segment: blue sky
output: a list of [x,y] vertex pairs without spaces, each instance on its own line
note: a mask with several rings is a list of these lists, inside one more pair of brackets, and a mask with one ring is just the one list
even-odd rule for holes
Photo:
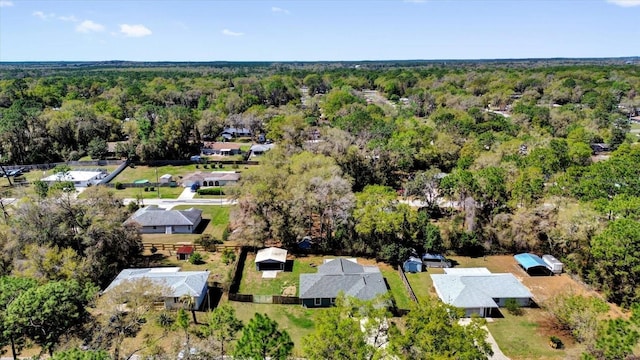
[[180,1],[158,0],[66,0],[0,0],[0,61],[90,61],[113,60],[152,61],[288,61],[424,59],[465,59],[640,56],[640,0],[505,0],[497,1],[475,0],[328,0],[250,1],[192,0]]

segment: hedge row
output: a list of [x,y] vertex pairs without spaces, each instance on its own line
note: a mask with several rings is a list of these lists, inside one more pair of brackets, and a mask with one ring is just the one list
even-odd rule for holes
[[209,187],[207,188],[201,188],[197,190],[197,194],[200,195],[224,195],[224,192],[222,188],[218,187]]

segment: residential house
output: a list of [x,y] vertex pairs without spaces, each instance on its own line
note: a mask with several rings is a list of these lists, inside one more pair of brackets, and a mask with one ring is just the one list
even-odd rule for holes
[[255,144],[251,146],[249,150],[250,154],[249,158],[251,158],[262,155],[273,148],[276,145],[272,143],[270,144]]
[[124,224],[135,223],[141,225],[141,233],[147,234],[152,233],[163,233],[167,234],[180,233],[193,233],[201,222],[202,218],[202,210],[194,208],[183,210],[167,210],[156,205],[151,205],[138,209]]
[[326,260],[324,264],[318,266],[318,272],[314,274],[300,274],[300,283],[299,296],[304,307],[325,307],[333,305],[338,295],[342,293],[346,296],[352,296],[362,300],[370,300],[380,295],[387,293],[387,286],[378,266],[364,266],[357,263],[355,259],[337,258],[339,259]]
[[437,294],[444,303],[463,309],[467,318],[475,314],[484,317],[492,316],[499,308],[505,306],[508,299],[513,299],[521,306],[530,306],[532,295],[526,287],[511,273],[491,273],[487,268],[457,268],[453,269],[444,269],[445,274],[430,274]]
[[264,271],[277,270],[284,271],[286,263],[287,250],[274,247],[270,247],[263,249],[259,250],[256,255],[255,262],[257,271]]
[[151,268],[129,269],[122,270],[118,275],[104,291],[105,293],[120,285],[129,281],[134,281],[140,279],[147,279],[158,285],[163,287],[167,292],[161,295],[165,308],[170,309],[178,308],[187,306],[181,300],[182,297],[189,296],[194,298],[194,308],[199,309],[202,305],[207,293],[208,287],[207,281],[209,276],[209,271],[183,271],[178,267],[168,267],[164,268]]
[[57,173],[41,179],[43,181],[50,185],[56,182],[69,181],[73,183],[75,187],[85,187],[98,184],[101,180],[107,176],[107,173],[102,171],[69,171],[65,173]]
[[222,137],[226,140],[228,140],[239,137],[248,137],[252,136],[252,133],[250,129],[244,128],[239,128],[229,127],[222,130],[221,137]]
[[236,143],[220,142],[205,142],[201,149],[201,153],[205,155],[226,156],[238,155],[241,154],[241,148],[240,144]]
[[190,187],[196,184],[200,186],[219,186],[232,185],[237,183],[240,179],[240,174],[235,172],[214,171],[210,173],[199,172],[193,173],[189,175],[184,177],[181,181],[182,187]]

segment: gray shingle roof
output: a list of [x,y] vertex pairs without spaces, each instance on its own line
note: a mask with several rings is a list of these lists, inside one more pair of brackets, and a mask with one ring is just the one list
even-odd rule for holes
[[166,210],[155,205],[151,205],[139,209],[128,219],[124,223],[137,222],[142,226],[168,226],[191,225],[195,225],[202,216],[202,210],[193,208],[185,210]]
[[379,295],[387,292],[386,284],[382,275],[377,267],[373,266],[363,266],[345,259],[336,259],[319,266],[317,274],[300,274],[300,298],[336,298],[341,291],[348,296],[352,296],[364,300],[372,299]]
[[210,271],[180,271],[180,268],[174,267],[172,268],[152,268],[130,269],[124,269],[105,290],[105,293],[122,283],[128,281],[145,278],[161,285],[166,286],[170,293],[162,294],[167,297],[179,297],[184,295],[195,296],[199,296],[207,282]]
[[532,296],[528,289],[512,274],[470,275],[432,274],[431,277],[437,293],[443,302],[461,308],[492,307],[498,307],[493,298],[531,298]]

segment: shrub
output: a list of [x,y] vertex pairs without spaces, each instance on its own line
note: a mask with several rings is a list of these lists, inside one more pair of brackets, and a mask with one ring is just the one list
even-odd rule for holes
[[216,250],[215,245],[217,244],[221,244],[224,242],[222,241],[214,238],[209,234],[204,234],[198,238],[195,242],[196,244],[200,244],[201,245],[208,251],[214,251]]
[[133,213],[139,209],[139,205],[138,202],[135,201],[131,201],[127,206],[127,210],[129,213]]
[[123,184],[121,182],[117,182],[113,185],[115,185],[115,189],[118,190],[123,190],[125,188]]
[[509,313],[513,315],[520,316],[523,312],[519,303],[514,299],[507,299],[505,302],[505,307]]
[[147,192],[149,191],[149,187],[144,187],[144,191]]
[[555,349],[562,349],[563,345],[562,340],[559,338],[555,336],[550,336],[550,338],[549,342],[551,347]]
[[192,264],[196,265],[204,263],[202,255],[198,252],[194,252],[189,258],[189,262]]
[[224,192],[222,188],[218,187],[211,187],[207,188],[202,188],[197,190],[198,195],[224,195]]
[[228,265],[236,260],[236,255],[233,249],[229,248],[225,248],[227,249],[224,249],[221,260],[226,264],[224,265]]
[[231,232],[229,226],[228,226],[223,230],[222,237],[222,241],[227,241],[229,237]]

